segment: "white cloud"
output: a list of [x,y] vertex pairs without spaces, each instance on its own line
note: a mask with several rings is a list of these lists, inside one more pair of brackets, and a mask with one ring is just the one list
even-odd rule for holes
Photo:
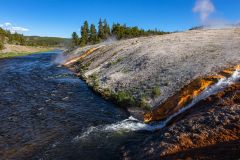
[[200,14],[200,18],[203,23],[205,23],[208,19],[208,18],[210,15],[211,14],[215,11],[215,7],[211,0],[197,0],[195,5],[193,9],[193,12],[198,13]]
[[1,25],[0,26],[2,28],[6,30],[8,30],[12,33],[17,33],[15,32],[19,33],[22,33],[28,31],[29,31],[29,29],[22,27],[15,26],[12,24],[8,22],[5,23]]
[[18,32],[18,31],[23,32],[25,32],[29,30],[29,29],[21,27],[12,27],[12,30]]
[[12,24],[8,22],[4,23],[5,26],[12,26]]

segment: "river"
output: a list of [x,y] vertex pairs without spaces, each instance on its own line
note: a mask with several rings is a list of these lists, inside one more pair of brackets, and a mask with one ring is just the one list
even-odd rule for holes
[[124,109],[119,108],[110,102],[106,101],[101,97],[92,92],[85,83],[77,77],[69,70],[54,63],[54,59],[62,52],[59,51],[37,54],[9,59],[4,59],[0,60],[0,122],[0,159],[121,159],[122,155],[118,151],[121,145],[141,140],[148,134],[144,132],[135,131],[134,127],[142,127],[143,123],[134,122],[128,126],[127,121],[135,121],[135,119],[128,119],[129,115]]

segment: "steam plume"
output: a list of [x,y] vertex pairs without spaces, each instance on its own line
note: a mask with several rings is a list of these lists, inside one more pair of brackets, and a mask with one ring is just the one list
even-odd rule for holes
[[193,9],[193,12],[198,13],[200,14],[200,18],[203,23],[206,23],[208,19],[208,18],[210,15],[211,14],[215,11],[215,7],[211,0],[197,0],[195,5]]

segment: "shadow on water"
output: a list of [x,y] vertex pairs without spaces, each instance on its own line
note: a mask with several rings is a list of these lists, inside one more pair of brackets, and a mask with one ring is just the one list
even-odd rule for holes
[[65,68],[59,67],[53,63],[54,58],[61,52],[57,52],[36,54],[27,56],[0,60],[0,122],[0,159],[15,159],[19,158],[44,159],[77,159],[81,158],[88,159],[112,159],[119,158],[120,154],[116,153],[116,149],[124,142],[133,140],[134,134],[138,134],[142,136],[144,134],[131,132],[103,132],[96,129],[93,134],[81,137],[81,135],[92,127],[115,123],[126,119],[129,115],[123,110],[104,100],[100,97],[96,95],[87,87],[85,83],[76,77],[72,72]]

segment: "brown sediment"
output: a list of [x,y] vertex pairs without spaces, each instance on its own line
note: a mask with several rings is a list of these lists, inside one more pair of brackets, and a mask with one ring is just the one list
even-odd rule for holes
[[140,144],[135,144],[134,147],[137,146],[140,151],[134,153],[129,150],[124,150],[127,158],[132,156],[136,159],[210,159],[218,160],[221,159],[238,159],[240,156],[240,118],[239,114],[240,104],[240,83],[230,85],[223,90],[200,101],[193,106],[193,107],[176,117],[169,126],[157,132],[152,136]]
[[184,151],[180,151],[176,153],[166,155],[161,157],[161,159],[170,159],[168,160],[177,159],[187,159],[210,160],[216,159],[216,160],[235,159],[240,157],[239,146],[240,140],[231,140],[233,141],[222,142],[207,146],[190,149]]
[[[207,131],[202,130],[202,133],[197,134],[197,138],[185,133],[181,133],[179,136],[178,143],[174,144],[174,147],[166,149],[164,154],[162,158],[178,157],[183,152],[185,156],[189,153],[193,152],[192,158],[194,158],[208,155],[209,157],[209,152],[207,152],[207,149],[213,147],[219,149],[214,152],[218,153],[224,149],[224,145],[221,146],[222,143],[230,145],[230,146],[234,146],[235,142],[238,144],[240,143],[239,137],[240,133],[240,127],[238,123],[233,123],[235,120],[239,121],[239,116],[234,119],[232,115],[231,119],[222,120],[218,120],[218,124],[223,126],[218,126],[213,127]],[[240,103],[240,84],[233,84],[222,91],[203,100],[196,104],[193,109],[200,108],[204,106],[215,105],[217,106],[208,110],[208,114],[214,114],[218,115],[217,111],[217,107],[222,108],[228,106],[228,108],[237,107]],[[190,119],[194,116],[196,119],[198,116],[198,114],[190,114],[194,112],[188,111],[190,112],[186,113],[188,119]],[[239,151],[239,147],[235,148],[230,151],[235,152]],[[194,151],[202,151],[201,155],[200,153]],[[187,117],[182,117],[180,118],[184,119]],[[216,119],[212,119],[213,123]],[[208,132],[212,134],[208,134]]]
[[230,77],[233,73],[235,70],[239,70],[240,69],[240,65],[237,65],[237,66],[230,68],[224,70],[219,73],[220,74],[224,76],[225,77]]
[[103,47],[103,45],[101,46],[97,46],[99,47],[92,48],[88,50],[82,54],[80,56],[76,57],[73,58],[68,60],[64,65],[64,66],[68,66],[67,67],[74,63],[75,63],[80,60],[91,54],[102,47]]
[[[191,115],[191,113],[194,113],[199,111],[200,110],[195,108],[201,108],[205,106],[210,106],[215,104],[221,101],[221,104],[218,105],[221,106],[221,105],[230,106],[236,104],[240,104],[240,92],[237,91],[240,91],[240,84],[233,84],[229,86],[222,91],[221,91],[202,100],[195,104],[192,109],[190,109],[179,115],[179,116],[172,120],[171,124],[176,123],[180,120],[185,118],[186,115]],[[225,98],[227,99],[224,99]]]
[[194,98],[197,96],[205,89],[209,86],[213,84],[222,77],[220,76],[216,76],[212,77],[204,78],[199,78],[195,80],[189,84],[177,93],[171,97],[167,99],[167,101],[160,106],[150,112],[146,113],[144,116],[144,122],[148,123],[149,122],[159,120],[166,118],[183,107],[188,103]]
[[231,76],[235,70],[240,68],[240,65],[236,65],[238,66],[232,68],[226,69],[222,71],[217,75],[200,78],[197,79],[193,81],[178,92],[174,95],[166,100],[163,104],[157,107],[151,111],[144,114],[144,122],[147,123],[154,121],[162,120],[175,113],[180,109],[187,105],[189,103],[196,97],[204,90],[208,87],[214,84],[220,79]]

